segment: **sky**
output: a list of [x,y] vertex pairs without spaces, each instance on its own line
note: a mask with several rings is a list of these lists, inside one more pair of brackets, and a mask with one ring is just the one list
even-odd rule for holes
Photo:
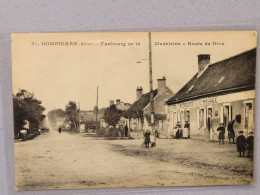
[[[34,93],[35,97],[41,101],[47,112],[53,109],[59,108],[64,109],[66,104],[71,100],[80,104],[81,110],[92,110],[96,103],[97,85],[99,90],[99,99],[98,103],[100,108],[109,106],[109,100],[114,100],[119,99],[124,102],[133,103],[136,99],[136,90],[137,86],[142,86],[145,93],[149,91],[149,45],[148,32],[98,32],[94,33],[24,33],[12,34],[12,59],[13,93],[15,94],[20,89],[25,89]],[[157,79],[166,76],[166,85],[176,93],[197,72],[198,68],[197,54],[210,54],[212,64],[240,53],[256,47],[256,32],[250,31],[231,31],[227,32],[215,31],[210,32],[151,32],[152,56],[153,80],[153,89],[157,88]]]

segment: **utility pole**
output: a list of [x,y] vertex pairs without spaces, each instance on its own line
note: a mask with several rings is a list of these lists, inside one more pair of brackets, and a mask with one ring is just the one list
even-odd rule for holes
[[152,131],[154,136],[155,142],[155,147],[156,145],[155,133],[154,122],[154,110],[153,93],[153,86],[152,69],[152,49],[151,36],[151,32],[148,32],[149,40],[149,76],[150,92],[150,97],[151,113],[151,123]]
[[97,132],[97,124],[98,110],[98,85],[97,88],[97,93],[96,106],[96,122],[95,129]]

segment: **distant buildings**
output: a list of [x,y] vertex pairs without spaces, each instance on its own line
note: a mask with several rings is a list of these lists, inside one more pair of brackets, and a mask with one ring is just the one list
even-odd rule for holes
[[[96,108],[94,108],[93,112],[92,110],[86,111],[80,111],[80,131],[83,132],[90,127],[95,127],[96,123]],[[98,113],[97,118],[98,122],[100,121],[104,114],[105,108],[102,108],[98,110]]]
[[[117,98],[116,103],[114,103],[114,100],[110,100],[109,103],[110,103],[109,105],[110,107],[114,105],[118,110],[125,111],[130,108],[131,104],[129,103],[122,102],[119,98],[118,100]],[[121,118],[118,122],[116,126],[116,128],[124,128],[126,126],[126,122],[124,118]],[[105,121],[104,116],[103,118],[104,114],[103,112],[103,115],[100,119],[100,126],[104,128],[108,127],[108,125]],[[105,113],[105,110],[104,111]]]
[[119,98],[118,100],[117,98],[116,103],[114,103],[114,100],[110,100],[110,106],[115,105],[118,110],[125,111],[130,108],[131,104],[130,103],[126,103],[122,102]]
[[[136,89],[136,100],[130,108],[123,113],[123,117],[126,119],[128,128],[132,131],[131,134],[132,137],[139,137],[143,136],[143,131],[149,129],[150,129],[151,121],[150,115],[151,115],[150,92],[143,94],[143,90],[141,86]],[[153,90],[154,113],[155,119],[155,125],[161,136],[166,136],[168,127],[167,114],[165,108],[165,101],[174,95],[171,89],[166,86],[166,78],[164,77],[161,79],[157,79],[158,88],[155,90]]]
[[[184,122],[187,121],[190,123],[190,131],[191,135],[207,135],[211,139],[218,139],[218,134],[217,129],[220,123],[224,123],[225,127],[227,127],[228,122],[233,119],[237,119],[234,125],[235,133],[238,134],[238,131],[243,130],[245,135],[247,136],[249,131],[254,131],[255,103],[255,87],[256,49],[251,50],[210,65],[210,55],[198,55],[198,72],[172,97],[166,102],[168,108],[169,130],[173,129],[178,120],[181,124],[181,127],[184,128]],[[228,134],[226,130],[226,136]]]

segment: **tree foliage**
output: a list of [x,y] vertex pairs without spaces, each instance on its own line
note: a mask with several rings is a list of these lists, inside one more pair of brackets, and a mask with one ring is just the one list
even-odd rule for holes
[[111,106],[105,110],[104,117],[105,122],[110,126],[111,124],[114,128],[120,119],[122,115],[123,111],[117,109],[115,105],[113,105]]
[[77,129],[79,128],[79,111],[75,102],[73,101],[68,101],[70,102],[66,105],[65,110],[66,116],[68,120],[69,120],[72,127],[72,128]]
[[26,123],[25,122],[26,120],[30,122],[30,127],[33,128],[38,128],[39,126],[39,122],[43,120],[46,117],[43,113],[45,109],[41,104],[42,104],[42,102],[34,97],[34,94],[24,89],[21,89],[17,94],[13,95],[14,121],[14,129],[16,133],[20,131],[19,130],[23,129],[23,127]]

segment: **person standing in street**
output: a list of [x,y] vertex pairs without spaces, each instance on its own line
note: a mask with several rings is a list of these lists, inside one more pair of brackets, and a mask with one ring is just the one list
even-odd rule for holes
[[224,146],[225,132],[225,128],[223,122],[222,124],[221,122],[220,127],[218,127],[217,131],[219,131],[219,138],[218,136],[219,140],[219,146],[221,143],[221,141]]
[[125,133],[125,137],[128,137],[128,126],[126,125],[124,129]]
[[232,120],[228,122],[228,133],[229,143],[231,143],[231,139],[233,139],[233,144],[235,144],[234,139],[235,141],[235,134],[233,126],[235,122],[235,120]]
[[59,132],[60,134],[62,130],[60,126],[58,130]]
[[243,136],[243,131],[239,131],[239,136],[238,136],[236,141],[237,147],[237,151],[239,152],[239,156],[240,158],[242,153],[243,154],[243,158],[246,150],[246,139],[244,135]]
[[185,123],[184,127],[185,131],[188,131],[184,133],[187,134],[187,138],[190,138],[190,123],[187,121],[185,121]]
[[144,137],[145,141],[144,139],[145,147],[148,148],[149,148],[150,138],[151,133],[149,132],[151,131],[147,130],[146,131],[144,135]]
[[247,141],[247,147],[248,153],[247,157],[253,157],[254,145],[254,138],[252,130],[250,133],[249,131],[249,138],[248,136],[246,143]]

